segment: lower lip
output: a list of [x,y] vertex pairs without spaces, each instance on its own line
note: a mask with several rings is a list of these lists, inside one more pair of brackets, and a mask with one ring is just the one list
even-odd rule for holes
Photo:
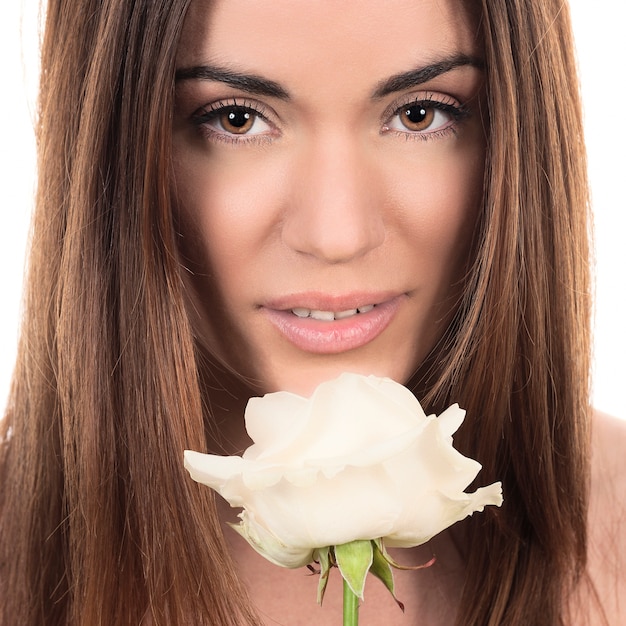
[[393,319],[399,307],[402,296],[398,296],[375,306],[372,310],[366,313],[358,313],[352,317],[340,320],[328,321],[316,320],[312,318],[300,318],[289,311],[277,310],[265,308],[263,310],[274,327],[292,344],[301,350],[312,353],[321,354],[335,354],[359,348],[371,342],[386,329]]

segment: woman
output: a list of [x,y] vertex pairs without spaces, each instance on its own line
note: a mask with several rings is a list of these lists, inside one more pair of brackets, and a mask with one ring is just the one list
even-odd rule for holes
[[[247,397],[280,388],[306,393],[320,381],[346,369],[394,377],[408,385],[432,412],[458,401],[469,413],[456,446],[483,464],[481,481],[503,480],[506,505],[469,520],[408,557],[417,564],[436,551],[436,566],[399,578],[406,615],[368,591],[364,623],[555,624],[620,623],[618,565],[624,562],[615,503],[623,473],[617,460],[619,429],[598,419],[589,526],[589,322],[586,189],[581,123],[566,7],[557,1],[521,0],[476,3],[409,1],[343,3],[257,2],[159,1],[50,2],[45,31],[39,129],[39,190],[23,336],[2,445],[2,615],[4,624],[249,624],[337,619],[332,607],[301,601],[311,582],[301,573],[267,568],[220,528],[226,514],[182,469],[183,448],[233,453],[246,445],[240,417]],[[285,583],[291,591],[277,606],[272,590]]]

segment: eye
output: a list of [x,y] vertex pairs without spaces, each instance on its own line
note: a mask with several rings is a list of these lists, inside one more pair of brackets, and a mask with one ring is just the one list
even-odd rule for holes
[[452,120],[450,114],[439,109],[428,103],[413,103],[401,107],[387,125],[391,129],[403,131],[417,132],[432,131],[439,129]]
[[194,123],[211,135],[236,140],[238,136],[242,138],[271,134],[274,128],[265,118],[263,113],[252,106],[235,103],[227,103],[219,101],[204,108],[194,116]]
[[269,125],[261,119],[259,115],[254,111],[250,109],[242,107],[229,107],[214,112],[214,123],[219,129],[229,133],[240,135],[245,134],[257,134],[269,130]]
[[464,118],[467,113],[462,106],[451,101],[436,100],[428,99],[413,100],[394,108],[391,114],[386,116],[388,120],[383,127],[383,131],[394,131],[403,133],[407,135],[415,135],[423,137],[436,133],[455,129],[457,122]]

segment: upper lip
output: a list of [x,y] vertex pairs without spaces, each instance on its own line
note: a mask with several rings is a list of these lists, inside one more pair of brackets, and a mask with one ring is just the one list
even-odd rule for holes
[[342,294],[332,294],[317,292],[303,292],[290,294],[269,299],[263,304],[264,308],[280,311],[286,311],[296,308],[302,308],[314,310],[340,312],[370,305],[378,305],[391,300],[403,294],[403,292],[357,292]]

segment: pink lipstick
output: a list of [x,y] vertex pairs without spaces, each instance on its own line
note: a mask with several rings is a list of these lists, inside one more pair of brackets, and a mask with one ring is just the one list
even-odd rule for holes
[[369,295],[337,297],[325,297],[313,294],[290,297],[271,302],[263,307],[263,311],[274,326],[288,341],[301,350],[318,354],[334,354],[356,349],[371,342],[386,329],[393,319],[405,295]]

